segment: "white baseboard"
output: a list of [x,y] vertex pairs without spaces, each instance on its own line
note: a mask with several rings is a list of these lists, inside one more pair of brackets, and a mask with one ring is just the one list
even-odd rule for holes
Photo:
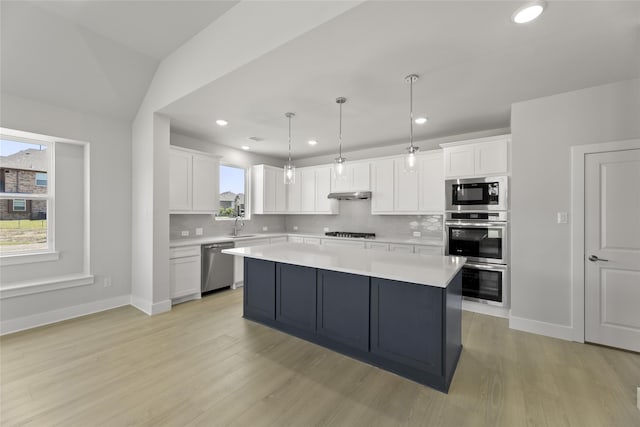
[[120,296],[64,308],[8,320],[0,321],[0,335],[3,335],[62,321],[90,314],[123,306],[130,304],[131,298],[129,294]]
[[495,306],[462,299],[462,310],[469,311],[492,316],[505,318],[509,318],[509,309],[502,307]]
[[170,299],[156,303],[151,302],[132,295],[131,296],[131,305],[143,312],[149,315],[154,315],[166,312],[171,310],[171,301]]
[[529,319],[517,317],[512,315],[509,320],[509,327],[513,329],[551,337],[570,341],[574,341],[574,332],[573,328],[568,326],[550,323]]

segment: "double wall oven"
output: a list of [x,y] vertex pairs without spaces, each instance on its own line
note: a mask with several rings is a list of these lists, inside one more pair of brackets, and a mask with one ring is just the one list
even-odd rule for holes
[[468,260],[462,270],[462,281],[463,295],[468,299],[502,307],[508,306],[509,254],[509,226],[507,206],[507,177],[492,177],[478,179],[446,180],[447,202],[447,210],[445,219],[446,241],[446,253],[450,255],[465,256]]

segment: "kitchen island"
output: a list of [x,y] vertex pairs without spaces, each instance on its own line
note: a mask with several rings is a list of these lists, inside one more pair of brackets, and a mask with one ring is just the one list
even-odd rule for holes
[[461,351],[461,270],[466,258],[382,252],[363,249],[317,246],[293,243],[282,243],[269,245],[227,249],[224,253],[244,257],[244,317],[366,362],[444,392],[448,391]]

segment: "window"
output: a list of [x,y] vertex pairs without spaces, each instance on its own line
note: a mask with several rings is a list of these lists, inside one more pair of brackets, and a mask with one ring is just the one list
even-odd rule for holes
[[220,190],[219,201],[220,205],[217,218],[235,218],[236,216],[245,217],[246,196],[247,192],[246,177],[246,170],[243,168],[225,165],[220,165]]
[[15,212],[25,212],[26,210],[26,199],[13,199],[12,201],[11,199],[12,207],[12,211]]
[[50,142],[0,135],[0,256],[53,251],[53,245],[49,236],[52,236],[52,221],[48,221],[48,212],[52,202],[53,194],[48,185],[53,146]]
[[47,186],[47,174],[45,173],[36,173],[35,176],[35,184],[36,186],[45,187]]

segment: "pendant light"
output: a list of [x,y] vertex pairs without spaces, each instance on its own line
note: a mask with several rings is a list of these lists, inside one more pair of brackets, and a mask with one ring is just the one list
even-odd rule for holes
[[409,114],[410,130],[410,145],[407,149],[407,155],[405,159],[405,172],[415,172],[417,169],[417,160],[416,155],[419,151],[419,147],[413,145],[413,83],[418,80],[419,76],[415,74],[411,74],[405,77],[405,81],[409,83],[410,89],[410,110]]
[[284,114],[288,119],[288,162],[284,166],[284,184],[288,185],[291,184],[295,184],[295,167],[292,162],[291,155],[291,119],[296,115],[292,112],[288,112]]
[[342,143],[342,105],[346,102],[346,98],[342,97],[337,97],[336,102],[339,106],[339,135],[338,133],[339,150],[338,157],[334,161],[334,166],[335,174],[336,178],[343,178],[346,174],[345,175],[346,163],[346,158],[342,157],[341,147]]

